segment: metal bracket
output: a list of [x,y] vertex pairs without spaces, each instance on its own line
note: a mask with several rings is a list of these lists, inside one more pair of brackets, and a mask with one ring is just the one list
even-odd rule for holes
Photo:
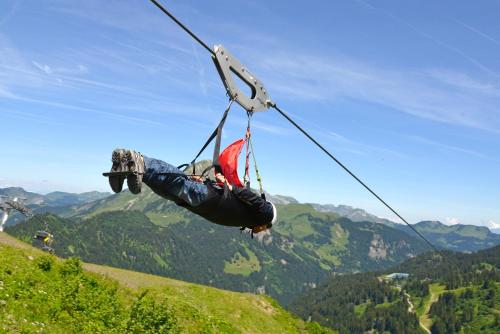
[[[214,48],[215,55],[213,60],[225,87],[230,97],[240,104],[244,109],[250,112],[263,111],[267,110],[272,103],[262,82],[258,79],[241,64],[239,60],[232,55],[221,45],[216,45]],[[251,96],[248,96],[240,90],[232,76],[235,75],[250,87],[251,91]]]

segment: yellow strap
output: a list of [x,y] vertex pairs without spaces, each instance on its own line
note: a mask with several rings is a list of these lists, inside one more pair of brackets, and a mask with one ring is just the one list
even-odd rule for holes
[[254,152],[254,150],[252,142],[251,137],[249,139],[250,147],[254,164],[255,171],[257,178],[258,184],[259,182],[260,193],[263,194],[264,192],[263,188],[262,181],[258,168],[257,163]]

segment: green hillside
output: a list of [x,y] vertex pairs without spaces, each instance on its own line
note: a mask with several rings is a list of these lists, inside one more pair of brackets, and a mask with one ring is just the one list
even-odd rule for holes
[[[436,246],[443,249],[465,252],[472,252],[492,247],[500,244],[500,235],[491,232],[488,228],[483,226],[465,225],[460,224],[448,226],[436,221],[424,221],[413,225],[415,229],[421,233]],[[408,233],[415,233],[407,227],[402,225],[398,225],[397,228]]]
[[394,333],[423,334],[424,330],[420,327],[417,315],[407,311],[410,307],[408,299],[401,290],[387,282],[380,280],[375,273],[341,275],[325,282],[316,288],[299,297],[290,307],[293,312],[300,315],[305,319],[312,319],[324,325],[338,330],[342,334],[363,334],[368,332],[377,333]]
[[[423,251],[427,250],[426,245],[419,239],[383,225],[370,222],[355,222],[332,213],[323,213],[314,209],[312,205],[294,203],[292,200],[290,204],[278,205],[278,222],[272,229],[271,238],[264,238],[267,243],[275,244],[277,240],[290,245],[280,245],[281,249],[286,252],[303,251],[309,253],[314,262],[320,262],[322,270],[341,272],[363,271],[380,269],[398,263]],[[176,230],[175,223],[192,222],[197,223],[196,230],[200,231],[199,236],[209,235],[216,231],[232,238],[240,233],[237,229],[216,226],[180,207],[154,194],[149,188],[145,187],[142,193],[137,196],[126,191],[99,201],[79,207],[73,207],[70,211],[59,213],[63,216],[80,219],[87,219],[104,212],[137,210],[142,212],[155,224],[161,226],[169,226]],[[192,241],[197,242],[188,232],[183,229],[184,235]],[[211,242],[203,239],[202,243]],[[299,256],[303,261],[305,256]],[[237,256],[234,252],[230,256]]]
[[[473,333],[500,333],[500,245],[490,249],[471,254],[447,252],[439,255],[429,253],[420,255],[384,272],[341,275],[330,279],[300,297],[289,308],[306,319],[311,319],[344,333],[360,334],[369,331],[376,333],[430,333],[436,334]],[[387,275],[391,273],[409,273],[409,279],[390,280]]]
[[452,290],[445,290],[440,293],[436,302],[431,305],[428,315],[430,322],[430,328],[433,334],[460,333],[474,333],[495,334],[500,332],[500,282],[486,282],[477,286],[473,285]]
[[269,297],[231,292],[160,277],[91,264],[83,264],[75,258],[64,261],[33,248],[0,232],[0,333],[334,333],[314,323],[306,323],[288,313]]
[[39,216],[25,223],[9,228],[7,232],[29,242],[34,232],[41,227],[40,219],[47,221],[56,239],[54,246],[57,254],[64,257],[78,256],[86,261],[161,275],[236,291],[265,293],[285,304],[310,287],[315,286],[335,272],[345,272],[373,270],[389,267],[425,250],[425,244],[404,233],[379,224],[364,222],[355,223],[333,214],[316,212],[310,205],[299,204],[279,205],[279,220],[271,232],[259,235],[254,239],[237,229],[215,225],[155,195],[148,188],[138,197],[126,192],[73,209],[65,213],[66,219],[51,215]]
[[[87,203],[108,197],[111,193],[107,193],[94,191],[76,194],[75,193],[59,192],[52,192],[44,195],[31,192],[29,192],[20,187],[9,187],[5,188],[0,188],[0,196],[6,196],[12,198],[21,198],[28,207],[36,213],[51,212],[55,213],[66,212],[72,207],[80,207]],[[10,214],[8,219],[5,225],[14,225],[23,221],[25,217],[14,209]]]

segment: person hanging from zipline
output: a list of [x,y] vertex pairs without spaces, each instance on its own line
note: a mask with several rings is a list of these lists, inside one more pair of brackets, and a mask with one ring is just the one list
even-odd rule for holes
[[[135,151],[123,149],[114,149],[112,156],[112,167],[110,172],[102,175],[109,177],[110,186],[115,193],[120,192],[126,179],[130,191],[136,195],[141,191],[142,181],[146,184],[157,194],[217,224],[251,229],[252,235],[267,230],[276,222],[277,214],[275,206],[266,200],[255,160],[253,149],[251,151],[260,188],[261,196],[251,192],[249,177],[250,131],[251,118],[254,112],[267,110],[272,104],[264,85],[221,45],[217,45],[212,52],[212,58],[225,87],[230,101],[219,124],[190,164],[183,165],[194,169],[192,175],[187,175],[180,169],[166,162],[144,156]],[[230,145],[219,155],[223,127],[233,102],[237,102],[247,113],[248,121],[245,138],[236,141]],[[195,170],[196,160],[214,138],[216,138],[211,168],[214,168],[215,181],[208,179],[202,181],[207,169],[197,178]],[[238,157],[244,145],[246,145],[246,158],[244,183],[240,181],[237,173]],[[250,96],[240,90],[233,78],[234,74],[252,90]],[[156,5],[166,13],[165,9],[155,1]]]
[[242,185],[237,175],[237,156],[241,150],[243,138],[230,145],[220,156],[220,165],[214,165],[216,181],[208,180],[202,181],[199,176],[189,176],[178,168],[164,161],[147,157],[133,150],[121,149],[115,149],[112,154],[112,167],[110,173],[104,173],[109,179],[110,186],[115,193],[120,193],[126,178],[130,192],[137,194],[141,192],[142,182],[147,185],[157,194],[216,224],[251,229],[252,235],[267,230],[276,222],[277,216],[276,206]]
[[[277,219],[277,211],[275,205],[266,200],[252,145],[250,125],[253,112],[247,111],[248,123],[244,138],[237,140],[220,152],[222,133],[223,128],[234,99],[231,99],[218,125],[196,156],[190,163],[176,167],[164,161],[147,157],[136,151],[125,149],[115,149],[112,154],[112,164],[111,171],[102,175],[109,177],[109,184],[115,193],[121,192],[126,178],[129,190],[134,194],[141,193],[142,181],[147,185],[157,194],[216,224],[250,229],[253,235],[271,228]],[[199,175],[196,174],[196,160],[215,138],[212,164]],[[260,196],[251,191],[249,179],[249,160],[251,152],[260,189]],[[238,175],[238,158],[244,146],[246,147],[244,180],[242,184]],[[192,167],[192,172],[189,176],[181,170],[182,166]],[[205,176],[213,167],[215,180]]]

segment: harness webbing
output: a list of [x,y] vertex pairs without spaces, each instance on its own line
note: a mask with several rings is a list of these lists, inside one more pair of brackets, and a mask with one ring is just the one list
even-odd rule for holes
[[249,138],[248,143],[249,143],[252,156],[257,180],[259,185],[259,190],[262,198],[265,199],[265,195],[262,182],[262,179],[260,175],[257,163],[251,138]]
[[244,182],[245,186],[249,189],[250,187],[249,166],[249,160],[250,150],[249,143],[251,136],[251,127],[250,129],[251,123],[251,118],[253,113],[249,112],[247,112],[248,120],[247,125],[247,129],[245,135],[246,148],[245,165]]
[[222,132],[227,116],[234,101],[234,98],[231,98],[227,108],[226,109],[222,118],[216,130],[216,140],[214,150],[212,163],[215,168],[219,168],[220,169],[219,165],[220,145],[221,147]]
[[[214,155],[213,166],[217,162],[218,164],[218,157],[220,150],[220,146],[222,133],[222,129],[231,107],[235,99],[231,99],[224,113],[222,118],[216,128],[213,132],[209,137],[198,153],[192,161],[188,164],[184,164],[178,167],[179,169],[183,167],[188,168],[189,166],[193,166],[193,170],[192,175],[196,174],[196,161],[199,157],[213,140],[215,138],[217,138],[214,150]],[[215,158],[217,152],[217,160]]]

